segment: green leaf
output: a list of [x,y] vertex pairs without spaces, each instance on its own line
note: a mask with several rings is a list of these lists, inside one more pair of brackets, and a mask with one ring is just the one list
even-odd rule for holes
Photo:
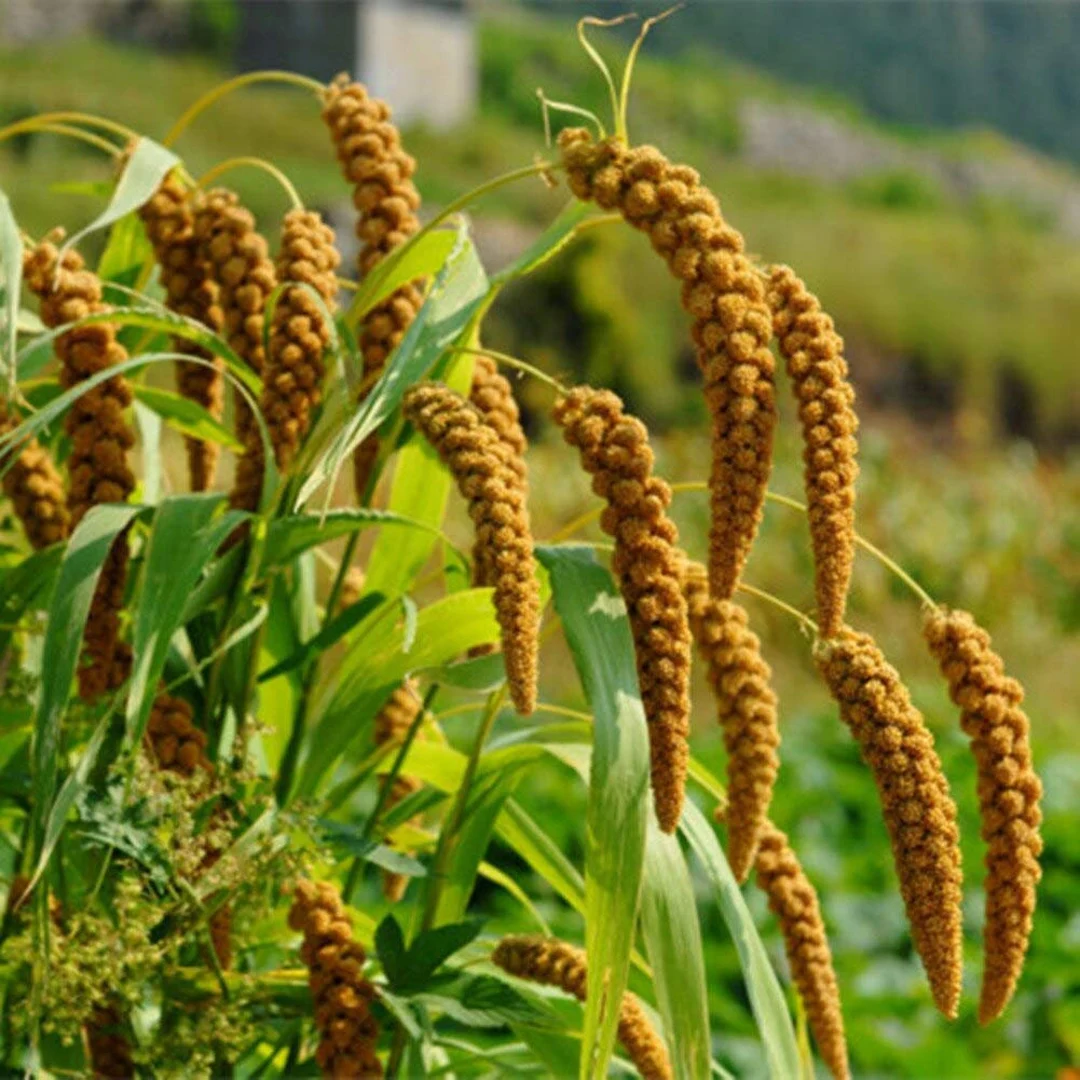
[[498,652],[465,660],[456,660],[439,668],[432,676],[433,680],[440,684],[487,694],[496,689],[506,680],[505,665],[503,658]]
[[530,273],[551,259],[570,243],[580,225],[591,213],[591,205],[573,198],[541,235],[513,262],[496,273],[492,278],[493,284],[500,286]]
[[641,922],[645,944],[676,1077],[685,1080],[708,1076],[710,1071],[711,1041],[703,944],[691,876],[677,838],[661,832],[651,812],[641,906]]
[[0,382],[0,398],[5,397],[15,386],[16,372],[17,338],[22,276],[22,243],[18,227],[6,194],[0,190],[0,267],[3,271],[4,290],[3,331],[3,345],[2,354],[4,377]]
[[0,656],[5,652],[12,636],[14,627],[19,621],[53,585],[64,554],[64,546],[57,544],[29,555],[15,567],[5,568],[0,577]]
[[369,862],[393,873],[399,873],[412,877],[425,877],[426,868],[416,859],[363,836],[362,830],[350,824],[323,819],[319,824],[324,840],[338,852]]
[[407,981],[407,953],[403,932],[393,913],[387,913],[377,927],[374,942],[377,955],[391,988],[395,989]]
[[411,989],[420,989],[444,962],[475,939],[483,928],[482,920],[467,920],[437,927],[420,934],[410,945],[406,960],[406,984]]
[[592,548],[580,545],[538,547],[537,556],[550,573],[555,604],[595,721],[586,828],[586,948],[590,966],[580,1066],[581,1077],[605,1076],[617,1033],[620,1003],[627,984],[644,865],[649,799],[649,753],[646,721],[640,698],[631,634],[619,593],[611,576],[596,560]]
[[186,436],[215,443],[235,452],[243,450],[243,445],[233,432],[214,417],[199,404],[174,392],[142,383],[136,383],[132,388],[136,399],[162,418],[169,426]]
[[143,205],[154,193],[170,170],[179,164],[179,158],[169,150],[149,138],[141,137],[136,142],[109,202],[101,214],[85,227],[71,236],[63,246],[61,253],[73,248],[87,235],[111,225]]
[[218,512],[226,500],[219,494],[187,494],[166,499],[157,509],[146,546],[134,616],[132,673],[126,711],[127,738],[131,745],[139,745],[173,635],[181,625],[191,593],[224,540],[248,515],[239,511]]
[[397,407],[406,389],[424,376],[435,363],[446,346],[455,339],[484,301],[488,286],[487,279],[472,242],[463,230],[458,233],[458,243],[437,276],[430,293],[389,360],[381,377],[313,466],[297,496],[298,506],[306,503],[317,489],[325,485],[327,505],[332,495],[340,471],[355,449],[368,435],[372,434]]
[[447,227],[424,234],[402,249],[400,256],[377,267],[365,277],[344,316],[344,320],[349,327],[355,328],[363,317],[373,308],[403,285],[418,279],[432,276],[442,269],[459,242],[458,231]]
[[118,220],[111,230],[97,267],[97,275],[103,282],[131,287],[135,285],[145,262],[153,256],[153,250],[142,223],[136,212],[130,212]]
[[714,832],[700,810],[688,800],[679,827],[703,867],[716,893],[724,919],[734,939],[752,1008],[764,1045],[770,1075],[777,1080],[789,1080],[800,1075],[798,1049],[790,1014],[785,998],[745,902]]
[[[267,567],[287,564],[302,552],[310,548],[373,526],[389,525],[435,533],[436,538],[441,535],[438,529],[394,511],[362,508],[330,511],[324,514],[304,513],[279,518],[270,522],[264,554],[264,563]],[[382,592],[386,590],[371,587],[369,591]]]
[[415,995],[413,1000],[470,1027],[491,1028],[515,1024],[523,1024],[540,1031],[550,1031],[561,1025],[560,1017],[539,994],[528,992],[497,977],[488,975],[464,975],[440,989],[439,994],[429,993]]
[[352,642],[336,673],[336,684],[329,692],[328,701],[315,712],[319,719],[308,738],[308,755],[301,774],[300,793],[311,795],[320,778],[372,718],[396,685],[409,673],[436,667],[478,645],[496,641],[498,632],[490,589],[476,589],[441,598],[418,612],[416,646],[407,654],[403,650],[404,629],[396,620],[401,606],[391,600],[365,622],[366,632]]
[[32,762],[33,800],[31,832],[36,852],[41,853],[44,837],[44,824],[52,807],[58,769],[61,723],[80,653],[84,628],[100,573],[113,542],[140,511],[136,506],[102,505],[91,509],[77,526],[67,545],[50,605],[43,646],[43,655],[50,659],[43,673],[41,692],[35,716]]
[[498,821],[496,832],[574,911],[585,914],[585,884],[582,876],[560,847],[517,802],[511,799],[507,803]]
[[161,456],[161,418],[136,399],[134,406],[134,411],[142,452],[142,473],[139,486],[139,499],[150,506],[159,502],[163,476]]

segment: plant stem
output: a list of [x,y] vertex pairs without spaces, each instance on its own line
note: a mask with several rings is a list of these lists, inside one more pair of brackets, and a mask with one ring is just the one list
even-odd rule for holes
[[488,357],[500,364],[514,368],[532,376],[550,387],[558,394],[563,395],[567,393],[567,388],[557,380],[533,365],[514,356],[495,350],[479,347],[464,346],[451,348],[449,352],[460,354],[468,354]]
[[239,156],[222,161],[203,174],[197,182],[197,186],[203,189],[228,171],[242,167],[251,167],[260,169],[274,178],[287,194],[293,209],[303,209],[303,204],[293,184],[280,169],[264,159],[254,156]]

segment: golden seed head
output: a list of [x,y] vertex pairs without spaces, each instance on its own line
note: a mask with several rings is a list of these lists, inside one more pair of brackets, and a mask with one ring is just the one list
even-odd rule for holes
[[821,672],[874,777],[892,845],[895,864],[915,946],[923,962],[936,1005],[950,1019],[957,1015],[962,973],[962,878],[956,808],[930,733],[895,669],[890,665],[871,637],[845,627],[838,636],[818,644],[816,659]]
[[[492,955],[492,962],[510,975],[557,987],[584,1002],[587,995],[587,961],[585,952],[559,939],[533,935],[508,935],[500,941]],[[661,1037],[652,1026],[639,1001],[632,993],[626,991],[621,1004],[617,1035],[631,1061],[645,1080],[672,1080],[674,1075],[667,1050]]]
[[[35,438],[24,442],[12,461],[10,452],[0,455],[0,468],[7,468],[2,481],[3,491],[11,501],[14,510],[32,547],[38,550],[67,538],[70,528],[70,518],[66,504],[62,479],[48,451]],[[0,401],[0,436],[4,436],[18,426],[18,419],[8,413],[4,405]]]
[[[193,198],[175,170],[168,174],[154,194],[138,211],[154,251],[168,308],[180,315],[198,320],[214,332],[220,332],[224,323],[217,285],[208,274],[205,262],[201,259],[194,227],[195,215]],[[198,404],[220,420],[224,402],[224,366],[222,361],[186,338],[174,337],[173,348],[178,352],[210,361],[211,365],[180,361],[177,366],[177,383],[180,394]],[[212,485],[220,450],[218,444],[185,436],[192,490],[208,490]]]
[[855,551],[854,502],[858,471],[856,435],[858,424],[854,408],[854,394],[843,353],[843,342],[819,302],[793,270],[785,266],[772,267],[768,294],[778,344],[786,363],[797,402],[804,443],[805,484],[814,561],[818,619],[823,637],[832,637],[842,626]]
[[778,918],[793,979],[805,1009],[821,1057],[837,1080],[845,1080],[850,1074],[839,988],[816,890],[804,872],[785,834],[767,820],[761,831],[760,844],[754,862],[757,883],[768,898],[770,909]]
[[377,1054],[379,1027],[370,1009],[377,992],[372,983],[362,976],[366,956],[362,945],[353,938],[351,925],[338,891],[329,883],[300,880],[295,887],[293,904],[288,919],[290,927],[304,934],[300,958],[309,969],[309,985],[313,998],[315,1021],[322,1037],[315,1058],[326,1077],[352,1077],[368,1080],[384,1076]]
[[469,504],[469,511],[475,527],[477,545],[490,572],[509,687],[514,706],[525,716],[533,711],[536,701],[540,604],[532,537],[525,495],[515,473],[510,452],[497,433],[470,402],[441,384],[422,383],[407,391],[403,405],[405,415],[438,452]]
[[646,233],[674,277],[682,283],[682,305],[693,320],[692,332],[712,426],[711,512],[709,574],[713,595],[723,600],[731,598],[760,522],[771,461],[776,417],[773,356],[769,348],[773,324],[762,281],[745,252],[742,236],[724,221],[718,203],[694,170],[670,162],[652,146],[628,147],[613,138],[596,143],[586,129],[564,129],[558,139],[570,189],[580,198],[621,214],[630,225]]
[[[324,97],[323,118],[329,129],[345,179],[353,184],[353,201],[357,212],[356,235],[360,242],[359,271],[362,279],[387,255],[419,230],[419,195],[412,180],[416,162],[403,150],[399,132],[390,120],[390,107],[384,102],[369,95],[365,87],[342,73],[330,84]],[[404,285],[365,316],[360,327],[359,340],[365,376],[378,376],[421,306],[423,297],[415,282]],[[377,439],[373,434],[354,452],[354,475],[357,497],[362,498],[377,456]],[[364,381],[370,387],[373,378]]]
[[657,817],[664,832],[673,832],[681,815],[688,766],[690,641],[686,602],[681,591],[677,531],[666,512],[672,494],[665,483],[652,475],[653,456],[644,424],[623,412],[622,401],[609,391],[579,386],[557,401],[553,415],[567,442],[579,450],[584,468],[593,476],[593,491],[608,502],[601,520],[602,528],[616,540],[613,567],[626,606],[634,640],[639,684],[649,728],[652,784]]
[[146,740],[159,767],[190,777],[199,768],[211,773],[213,767],[206,753],[207,738],[204,732],[195,726],[191,707],[186,700],[159,691],[153,702],[146,729]]
[[1042,786],[1032,763],[1029,720],[1022,708],[1023,688],[1006,674],[1002,658],[993,650],[990,637],[968,612],[933,607],[926,612],[923,634],[949,685],[951,697],[961,710],[961,726],[970,738],[978,769],[978,789],[986,854],[986,920],[984,930],[984,966],[979,1011],[980,1023],[987,1024],[1003,1012],[1018,984],[1029,942],[1041,870],[1038,859],[1043,847],[1040,834]]
[[761,831],[765,826],[779,765],[777,749],[780,742],[777,698],[771,686],[772,671],[762,656],[759,639],[749,627],[747,611],[734,601],[714,600],[709,595],[707,572],[700,564],[688,562],[684,566],[683,588],[687,603],[690,627],[697,650],[705,662],[708,680],[712,688],[728,754],[727,774],[729,803],[726,818],[728,837],[728,859],[737,882],[742,882],[750,871]]

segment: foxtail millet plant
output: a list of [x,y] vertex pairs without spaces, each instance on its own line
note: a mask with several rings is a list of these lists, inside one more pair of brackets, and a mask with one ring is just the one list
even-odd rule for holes
[[653,796],[658,821],[665,832],[673,832],[682,813],[689,756],[690,705],[689,688],[691,641],[686,602],[681,589],[681,564],[676,527],[667,514],[672,492],[666,483],[652,474],[654,458],[645,426],[636,418],[625,414],[621,400],[610,391],[578,386],[557,400],[553,415],[567,443],[578,448],[583,466],[592,477],[593,492],[606,500],[600,526],[616,540],[612,563],[626,607],[633,636],[640,689],[648,726]]
[[402,401],[404,414],[433,446],[454,477],[462,494],[468,501],[481,559],[490,574],[511,698],[519,714],[530,715],[536,704],[540,605],[532,536],[527,507],[510,451],[497,432],[466,399],[441,384],[421,383],[409,390]]
[[[81,395],[66,416],[65,428],[73,443],[66,464],[68,476],[67,503],[72,527],[76,527],[92,506],[128,500],[136,481],[127,459],[136,437],[124,413],[133,400],[130,386],[126,378],[114,375]],[[113,543],[96,588],[84,632],[85,663],[79,669],[80,696],[91,701],[126,680],[128,654],[119,645],[120,619],[127,579],[128,541],[123,534]],[[40,298],[40,320],[53,329],[106,311],[100,278],[86,267],[81,255],[70,249],[61,254],[48,239],[23,253],[23,273],[28,287]],[[56,337],[53,347],[60,362],[60,385],[73,388],[90,377],[127,359],[127,352],[117,339],[117,328],[105,321],[76,327]]]
[[895,866],[915,946],[921,957],[937,1009],[950,1018],[957,1016],[962,974],[962,878],[956,808],[931,735],[898,674],[869,635],[846,628],[833,639],[819,641],[814,651],[818,667],[874,776],[892,846]]
[[[254,218],[233,192],[218,187],[206,193],[199,203],[194,222],[194,232],[199,245],[199,256],[206,266],[208,278],[219,287],[224,334],[229,344],[256,374],[262,375],[266,362],[263,340],[264,319],[268,300],[278,281],[265,239],[256,231]],[[238,509],[255,510],[258,504],[264,470],[261,452],[255,460],[245,454],[239,459],[230,501]],[[246,448],[258,437],[258,428],[247,402],[237,393],[235,397],[237,435]]]
[[817,618],[822,636],[828,638],[841,631],[855,553],[855,484],[858,473],[856,432],[859,424],[854,410],[854,392],[850,382],[841,339],[829,317],[801,279],[788,266],[775,266],[770,270],[768,299],[773,312],[775,336],[793,385],[803,435],[807,513],[814,559]]
[[[14,456],[3,476],[3,491],[8,498],[28,540],[33,548],[40,549],[66,539],[70,528],[70,517],[67,509],[62,478],[47,449],[41,446],[37,439],[31,439],[15,452],[0,454],[0,469],[8,465],[8,458]],[[0,401],[0,437],[17,427],[18,422]]]
[[[557,987],[584,1002],[587,991],[587,958],[585,952],[559,939],[537,935],[508,935],[499,942],[491,957],[492,963],[512,975],[538,983]],[[674,1074],[664,1041],[654,1028],[635,995],[626,991],[621,1002],[618,1025],[618,1037],[632,1063],[644,1080],[673,1080]]]
[[718,202],[690,166],[672,164],[654,146],[629,147],[617,137],[596,142],[585,128],[568,128],[559,133],[558,144],[571,190],[579,198],[620,213],[629,224],[647,234],[653,246],[682,285],[682,305],[694,320],[692,332],[712,426],[711,517],[708,567],[711,592],[721,600],[732,596],[760,522],[771,462],[776,415],[773,357],[769,347],[773,327],[764,282],[744,250],[743,237],[723,219]]
[[725,820],[728,836],[727,857],[736,881],[743,882],[750,871],[762,829],[767,826],[767,816],[779,767],[778,747],[780,743],[777,697],[771,686],[772,672],[762,655],[759,638],[749,627],[749,614],[734,600],[715,600],[709,595],[707,573],[703,565],[688,561],[683,564],[683,587],[693,639],[706,667],[707,677],[714,696],[728,756],[727,768],[728,802]]
[[[324,95],[323,118],[329,129],[344,177],[353,184],[353,202],[357,213],[356,234],[361,246],[357,266],[361,279],[418,230],[420,197],[412,179],[417,162],[403,150],[399,131],[391,121],[391,110],[385,102],[370,95],[365,87],[342,73],[331,82]],[[417,283],[406,283],[364,316],[359,337],[363,368],[362,395],[367,393],[419,310],[423,297]],[[378,439],[373,433],[354,451],[354,483],[357,499],[364,498],[378,451]]]
[[817,893],[802,867],[785,833],[767,819],[760,832],[760,842],[753,862],[757,885],[768,897],[769,908],[778,918],[792,978],[799,992],[819,1053],[836,1080],[847,1080],[850,1071],[839,988]]
[[1038,859],[1043,846],[1040,834],[1042,786],[1032,764],[1029,720],[1022,707],[1024,692],[1019,682],[1005,673],[1004,662],[994,650],[988,633],[966,612],[936,606],[925,611],[924,636],[947,681],[952,699],[961,711],[961,727],[969,737],[977,765],[983,839],[986,844],[986,916],[984,930],[984,966],[979,1006],[979,1021],[985,1025],[999,1016],[1010,1001],[1021,973],[1031,933],[1041,870]]
[[[219,287],[208,275],[194,230],[197,193],[185,186],[176,169],[167,175],[154,194],[138,211],[154,252],[168,309],[180,315],[194,319],[216,333],[223,328],[224,315],[219,304]],[[176,380],[180,394],[204,408],[215,418],[221,419],[224,401],[224,366],[222,360],[184,337],[176,336],[173,341],[174,350],[208,362],[178,362]],[[185,436],[191,490],[207,491],[213,484],[220,448],[216,442]]]
[[302,880],[295,885],[293,904],[289,914],[289,927],[304,934],[299,956],[309,971],[309,986],[314,1005],[315,1023],[322,1037],[315,1058],[324,1075],[339,1080],[369,1080],[383,1076],[383,1069],[376,1052],[379,1028],[370,1008],[376,994],[374,986],[364,977],[365,951],[353,935],[352,927],[337,889],[331,883]]

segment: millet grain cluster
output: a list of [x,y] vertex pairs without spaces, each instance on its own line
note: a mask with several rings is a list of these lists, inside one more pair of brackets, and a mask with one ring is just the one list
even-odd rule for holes
[[572,128],[562,130],[558,141],[570,188],[577,197],[618,213],[632,226],[646,233],[674,276],[682,283],[682,305],[694,320],[692,332],[712,426],[711,511],[709,574],[711,592],[719,599],[731,598],[760,522],[770,468],[776,416],[773,357],[769,347],[773,327],[764,282],[744,250],[743,237],[723,219],[717,199],[701,184],[699,174],[689,166],[672,164],[653,146],[629,147],[616,138],[596,142],[586,129]]
[[876,781],[893,850],[894,861],[915,945],[923,963],[937,1008],[950,1019],[957,1015],[962,973],[962,877],[956,809],[931,735],[897,673],[870,636],[847,628],[831,640],[817,643],[817,664]]
[[819,301],[789,267],[772,267],[769,282],[769,302],[773,312],[776,338],[793,385],[803,434],[807,509],[814,560],[817,615],[821,635],[827,639],[841,630],[855,552],[855,484],[858,473],[856,433],[858,425],[842,342],[829,316],[822,311]]
[[686,602],[681,589],[681,557],[676,546],[678,538],[676,527],[667,515],[672,493],[666,483],[652,474],[654,459],[645,426],[637,419],[624,413],[621,400],[611,392],[578,386],[556,402],[554,416],[567,442],[579,450],[584,469],[593,476],[593,491],[607,502],[601,518],[602,529],[616,540],[612,565],[626,606],[633,637],[640,689],[649,731],[652,787],[657,817],[664,832],[673,832],[681,816],[689,758],[689,685],[691,641]]
[[[70,517],[67,509],[62,478],[47,450],[35,439],[30,439],[19,447],[0,454],[0,470],[9,465],[3,477],[3,491],[8,498],[31,546],[35,549],[40,549],[67,538],[70,528]],[[0,438],[14,430],[19,422],[0,401]]]
[[362,974],[366,956],[363,946],[354,939],[350,922],[337,890],[330,883],[301,880],[295,887],[293,904],[289,916],[289,926],[305,935],[299,956],[309,971],[309,986],[314,1004],[315,1023],[322,1037],[315,1058],[324,1076],[339,1080],[373,1080],[384,1075],[377,1053],[379,1028],[370,1008],[377,990]]
[[[66,415],[65,428],[72,442],[67,464],[68,478],[67,507],[73,529],[94,505],[127,501],[136,482],[127,458],[136,439],[125,413],[132,400],[130,385],[123,376],[112,376],[80,396]],[[84,631],[84,661],[78,671],[80,697],[88,702],[121,685],[128,675],[130,652],[120,644],[120,619],[127,579],[128,539],[122,534],[113,544],[101,572]],[[27,286],[40,300],[40,318],[47,327],[53,328],[109,310],[103,301],[101,282],[73,249],[62,256],[48,239],[24,253],[23,273]],[[60,386],[72,389],[94,375],[127,360],[127,353],[117,339],[117,326],[105,321],[75,328],[55,338],[54,348],[60,363]]]
[[531,530],[524,494],[508,447],[472,404],[442,384],[422,383],[408,390],[403,401],[404,414],[437,451],[455,479],[463,497],[467,499],[475,529],[478,558],[490,575],[510,693],[516,709],[523,715],[531,714],[536,704],[540,604]]
[[[509,974],[538,983],[558,987],[583,1002],[587,995],[587,961],[585,952],[557,939],[534,935],[512,935],[502,938],[492,956],[492,962]],[[665,1044],[651,1024],[638,999],[629,991],[622,998],[618,1027],[618,1038],[643,1080],[672,1080],[674,1074]]]
[[961,726],[969,737],[977,765],[983,839],[986,844],[986,918],[984,930],[984,966],[979,1011],[980,1023],[987,1024],[1003,1012],[1018,983],[1030,937],[1041,871],[1038,859],[1043,847],[1040,834],[1042,786],[1032,764],[1029,720],[1022,708],[1023,688],[1005,673],[1003,660],[993,649],[989,634],[965,611],[935,608],[927,610],[923,634],[949,685],[951,698],[961,711]]
[[706,569],[698,563],[686,562],[683,567],[683,585],[694,643],[705,664],[727,750],[728,805],[726,815],[728,838],[728,860],[736,880],[742,882],[749,872],[762,830],[765,826],[779,765],[778,748],[780,741],[777,698],[771,686],[772,671],[762,656],[759,639],[749,627],[748,613],[735,600],[715,601],[709,595]]
[[[327,88],[322,116],[329,129],[344,176],[353,186],[353,201],[357,213],[356,234],[361,246],[358,269],[361,279],[419,229],[418,209],[421,201],[412,179],[417,164],[404,150],[388,104],[369,95],[365,87],[342,73]],[[363,319],[359,339],[363,362],[362,394],[368,392],[423,303],[419,285],[408,282],[371,310]],[[354,480],[357,499],[364,498],[378,450],[377,436],[371,435],[354,452]]]
[[[186,189],[178,173],[174,170],[163,181],[155,193],[138,211],[154,251],[168,308],[177,314],[197,320],[215,333],[220,333],[224,325],[224,314],[219,303],[219,286],[208,276],[195,233],[196,195]],[[220,420],[224,402],[224,365],[221,360],[186,338],[176,336],[173,341],[173,350],[207,361],[202,363],[180,361],[177,366],[177,386],[180,394],[201,406]],[[185,436],[191,487],[193,491],[205,491],[212,487],[220,450],[218,444]]]
[[[256,231],[254,218],[233,192],[217,187],[206,193],[196,212],[194,230],[200,258],[205,265],[209,279],[218,286],[225,338],[236,353],[257,374],[262,375],[265,367],[263,328],[268,299],[278,283],[265,239]],[[255,460],[245,455],[239,459],[230,502],[235,508],[252,511],[257,508],[262,484],[262,453]],[[237,392],[235,398],[237,435],[246,448],[258,436],[258,428],[249,406]]]

